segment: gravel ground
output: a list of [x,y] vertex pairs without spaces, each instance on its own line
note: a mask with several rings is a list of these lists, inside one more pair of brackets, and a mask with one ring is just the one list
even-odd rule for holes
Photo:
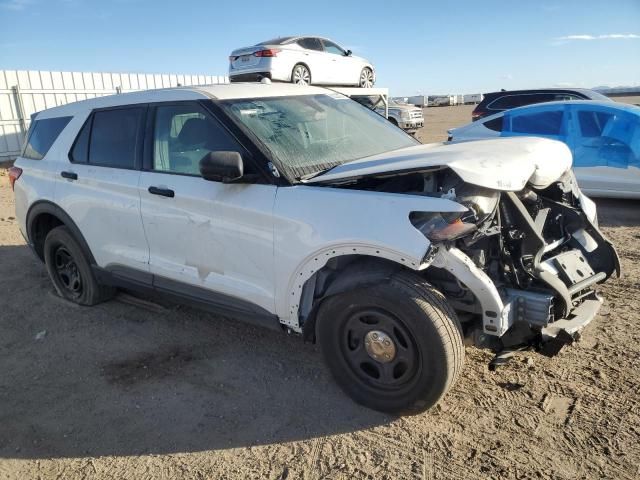
[[[492,353],[468,346],[465,368],[458,383],[438,407],[422,415],[398,418],[367,410],[352,403],[332,382],[316,346],[303,344],[299,338],[273,333],[187,308],[145,302],[126,295],[93,308],[78,307],[56,298],[44,268],[27,249],[14,220],[13,202],[5,171],[0,172],[0,477],[13,479],[204,478],[369,478],[479,479],[483,478],[554,479],[599,478],[633,479],[640,478],[640,341],[640,250],[640,202],[598,201],[600,222],[620,252],[625,276],[600,288],[607,303],[579,341],[551,359],[532,352],[519,353],[513,362],[493,373],[487,369]],[[444,140],[446,128],[468,122],[471,106],[425,109],[427,126],[417,136],[424,141]]]

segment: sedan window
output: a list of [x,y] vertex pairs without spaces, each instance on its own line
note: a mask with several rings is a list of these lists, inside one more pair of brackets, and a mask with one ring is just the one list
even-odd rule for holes
[[626,168],[631,165],[640,165],[640,118],[625,112],[583,110],[578,112],[577,118],[580,131],[572,141],[574,153],[574,166],[581,167],[604,166],[620,168]]
[[344,56],[346,52],[340,47],[336,44],[328,40],[323,40],[324,48],[327,53],[329,53]]
[[563,111],[559,110],[554,110],[550,111],[545,111],[541,112],[512,115],[511,132],[522,134],[543,135],[548,135],[557,136],[561,134],[563,115]]
[[503,116],[499,116],[499,117],[484,122],[484,126],[489,129],[497,132],[501,132],[503,128],[503,121],[504,117]]
[[297,41],[298,45],[306,49],[310,50],[319,51],[323,51],[323,47],[322,44],[318,38],[311,37],[307,37],[301,39]]

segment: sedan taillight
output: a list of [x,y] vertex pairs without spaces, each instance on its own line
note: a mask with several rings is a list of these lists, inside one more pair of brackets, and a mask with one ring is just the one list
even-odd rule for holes
[[253,55],[257,57],[276,57],[277,55],[281,50],[279,49],[264,49],[266,50],[261,50],[254,53]]
[[12,190],[14,190],[14,187],[15,183],[20,177],[23,171],[22,169],[14,166],[13,166],[8,169],[9,175],[9,180]]

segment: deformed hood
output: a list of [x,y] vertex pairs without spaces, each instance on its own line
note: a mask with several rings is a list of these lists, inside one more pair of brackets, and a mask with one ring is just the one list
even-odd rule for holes
[[572,166],[572,154],[565,144],[558,141],[533,137],[513,137],[450,144],[442,143],[415,146],[368,157],[340,165],[323,174],[306,181],[305,183],[320,183],[345,180],[358,177],[396,172],[425,170],[438,167],[450,167],[464,182],[496,190],[511,191],[519,191],[528,183],[537,188],[545,188],[558,179]]

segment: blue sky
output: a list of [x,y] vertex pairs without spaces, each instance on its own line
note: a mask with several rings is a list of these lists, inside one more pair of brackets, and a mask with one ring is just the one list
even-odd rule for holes
[[499,89],[552,86],[640,85],[640,0],[520,0],[458,0],[454,3],[420,0],[352,2],[327,0],[318,3],[294,1],[212,0],[177,1],[151,0],[0,0],[0,69],[224,74],[227,70],[227,57],[232,49],[277,36],[296,34],[315,34],[329,37],[360,55],[370,59],[377,68],[378,85],[390,87],[392,95],[482,92]]

